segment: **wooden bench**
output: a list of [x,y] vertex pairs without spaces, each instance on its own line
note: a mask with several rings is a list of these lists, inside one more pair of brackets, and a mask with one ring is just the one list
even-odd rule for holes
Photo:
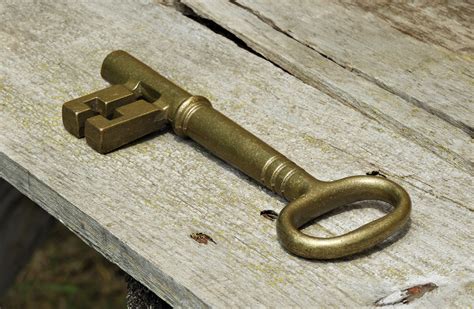
[[[410,301],[420,306],[469,306],[473,304],[473,167],[474,79],[473,6],[466,3],[387,4],[368,1],[294,1],[280,2],[241,0],[185,1],[160,4],[148,0],[131,2],[79,3],[4,3],[0,5],[0,176],[68,227],[82,239],[174,307],[266,306],[271,307],[344,307],[380,305]],[[306,260],[288,254],[277,242],[274,221],[260,215],[263,210],[279,211],[286,203],[191,142],[169,133],[157,134],[107,155],[100,155],[64,130],[60,116],[63,102],[107,86],[98,73],[103,59],[112,49],[128,50],[156,70],[193,93],[207,96],[215,107],[322,180],[329,180],[375,171],[405,186],[413,201],[411,226],[395,239],[351,259],[324,262]],[[305,228],[306,233],[324,236],[340,234],[382,215],[372,202],[352,205]],[[47,216],[33,225],[23,237],[26,243],[48,221]],[[7,215],[0,209],[0,222],[22,222],[22,218]],[[210,236],[213,242],[194,237],[197,232]],[[10,233],[1,233],[1,244],[7,243]],[[4,251],[0,253],[3,263],[9,255]]]

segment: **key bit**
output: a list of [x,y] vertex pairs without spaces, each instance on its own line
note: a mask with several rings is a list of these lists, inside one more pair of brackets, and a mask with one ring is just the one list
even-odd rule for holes
[[68,102],[63,105],[63,122],[65,127],[70,133],[79,138],[84,137],[84,128],[86,120],[89,118],[100,114],[104,117],[110,117],[116,108],[132,102],[136,100],[138,96],[123,85],[113,85],[109,87],[78,98]]

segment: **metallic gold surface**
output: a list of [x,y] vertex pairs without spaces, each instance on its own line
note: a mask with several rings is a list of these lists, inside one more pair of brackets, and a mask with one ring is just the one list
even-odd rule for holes
[[[114,86],[68,102],[63,105],[63,120],[65,128],[76,137],[85,136],[89,145],[100,153],[107,153],[145,135],[158,130],[169,122],[177,135],[189,137],[203,146],[212,153],[290,201],[289,205],[282,210],[277,221],[277,232],[280,242],[289,252],[302,257],[316,259],[330,259],[344,257],[367,249],[381,242],[401,229],[408,222],[411,206],[410,198],[405,190],[395,183],[387,179],[373,176],[354,176],[331,182],[323,182],[316,179],[278,152],[213,108],[210,102],[204,97],[193,96],[124,51],[114,51],[106,57],[102,66],[101,75]],[[299,230],[302,226],[325,213],[344,205],[363,200],[379,200],[393,205],[392,211],[382,217],[346,234],[328,238],[320,238],[304,234]]]

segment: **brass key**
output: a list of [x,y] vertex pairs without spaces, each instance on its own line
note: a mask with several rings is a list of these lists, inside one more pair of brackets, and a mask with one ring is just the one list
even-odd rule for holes
[[[324,182],[314,178],[294,163],[216,110],[206,98],[190,94],[124,51],[114,51],[106,57],[103,63],[101,73],[104,79],[111,83],[110,87],[65,103],[62,110],[64,127],[72,134],[79,138],[85,136],[88,144],[100,153],[107,153],[150,133],[159,130],[169,122],[177,135],[189,137],[203,146],[212,153],[285,198],[291,202],[281,211],[276,224],[278,237],[282,245],[290,252],[301,257],[317,259],[329,259],[342,257],[363,251],[381,242],[401,229],[409,219],[411,204],[409,196],[403,188],[391,181],[383,178],[371,176],[353,176],[330,182]],[[393,205],[391,212],[348,233],[335,237],[323,238],[306,235],[300,231],[301,227],[312,220],[338,207],[361,200],[379,200]]]

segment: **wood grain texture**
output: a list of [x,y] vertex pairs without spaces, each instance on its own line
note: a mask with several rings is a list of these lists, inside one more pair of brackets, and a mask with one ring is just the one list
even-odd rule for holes
[[[472,108],[474,100],[470,92],[464,90],[472,88],[474,76],[474,60],[472,54],[459,54],[435,45],[424,43],[392,27],[378,16],[365,12],[354,6],[348,6],[338,2],[328,0],[312,1],[308,0],[288,1],[275,5],[269,0],[252,1],[244,0],[230,1],[253,14],[272,27],[274,31],[264,34],[270,37],[279,32],[307,47],[339,65],[405,100],[462,129],[473,137],[474,112]],[[214,2],[203,2],[195,1],[196,5],[213,7]],[[183,1],[190,4],[194,1]]]
[[456,0],[452,1],[440,0],[420,0],[414,1],[394,0],[343,0],[342,2],[348,6],[356,6],[367,12],[373,13],[389,23],[394,28],[421,41],[438,45],[459,53],[474,54],[474,2],[471,0]]
[[[472,184],[472,171],[459,167],[397,130],[304,83],[265,60],[246,51],[172,9],[143,1],[126,3],[42,3],[2,4],[0,15],[3,26],[0,30],[1,87],[0,96],[0,175],[34,200],[100,252],[172,305],[189,307],[270,306],[371,306],[377,299],[416,283],[434,282],[441,287],[419,300],[417,304],[471,304],[473,295],[466,291],[472,283],[472,193],[465,188]],[[191,92],[208,97],[218,109],[320,178],[330,180],[378,169],[405,187],[411,195],[414,207],[410,229],[393,241],[355,259],[326,262],[308,261],[289,255],[278,244],[273,222],[258,215],[264,209],[280,210],[286,203],[190,142],[168,133],[155,135],[105,156],[94,152],[84,142],[68,134],[62,127],[60,110],[63,102],[105,86],[99,75],[100,64],[107,53],[116,49],[127,50]],[[307,228],[307,232],[317,235],[333,235],[347,231],[381,215],[375,204],[369,202],[350,207]],[[188,236],[196,232],[207,233],[216,243],[200,244]],[[456,297],[436,297],[452,290],[463,293]],[[433,130],[426,121],[427,130]]]
[[54,222],[51,216],[23,195],[7,182],[0,178],[0,282],[0,296],[2,296],[13,282],[16,276],[27,263],[37,247],[44,239],[52,226]]
[[[326,93],[340,102],[357,110],[367,116],[422,146],[455,166],[468,172],[472,172],[474,155],[472,138],[467,133],[455,128],[451,124],[421,108],[408,103],[403,99],[356,74],[347,70],[318,52],[283,33],[274,29],[271,23],[247,9],[224,0],[208,2],[187,0],[183,1],[197,13],[216,22],[239,37],[251,48],[277,64],[306,83]],[[428,129],[427,123],[431,124]]]

